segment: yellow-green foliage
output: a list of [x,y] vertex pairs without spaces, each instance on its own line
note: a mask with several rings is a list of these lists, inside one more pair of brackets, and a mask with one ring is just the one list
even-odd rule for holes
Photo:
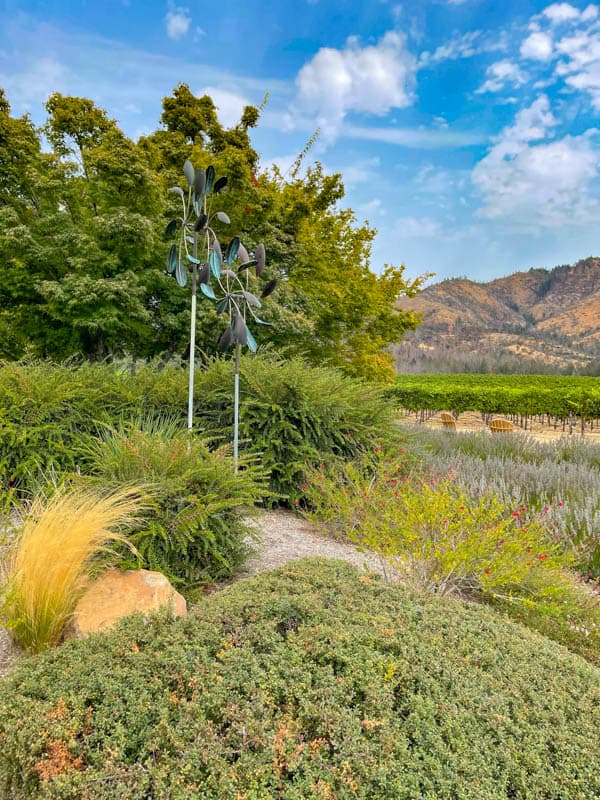
[[568,572],[569,558],[556,542],[549,542],[544,528],[534,519],[524,525],[521,518],[522,509],[504,509],[493,495],[471,500],[450,480],[437,475],[415,478],[405,475],[402,464],[381,459],[372,467],[359,462],[322,468],[312,473],[303,489],[313,509],[312,516],[334,530],[348,536],[359,545],[384,555],[406,583],[427,592],[475,597],[500,606],[529,625],[591,657],[600,661],[600,610],[597,600]]
[[64,628],[86,583],[91,559],[110,541],[126,541],[115,529],[131,519],[141,507],[139,490],[129,489],[103,494],[93,490],[72,489],[60,490],[49,500],[40,495],[36,498],[23,522],[21,530],[4,566],[7,578],[3,590],[3,599],[0,608],[2,617],[18,642],[29,651],[38,652],[49,646],[57,643]]

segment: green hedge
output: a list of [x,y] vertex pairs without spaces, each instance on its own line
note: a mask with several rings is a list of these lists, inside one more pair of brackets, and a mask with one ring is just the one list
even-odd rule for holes
[[[330,456],[352,458],[385,442],[392,442],[398,438],[394,404],[384,397],[380,388],[327,367],[310,367],[300,358],[285,360],[270,356],[259,358],[245,357],[240,364],[240,435],[243,449],[262,454],[262,464],[269,474],[273,501],[297,496],[307,462],[314,464]],[[231,440],[233,421],[232,394],[233,380],[233,362],[215,359],[198,377],[197,394],[199,399],[198,416],[203,430],[222,437],[226,441]]]
[[446,599],[426,600],[388,586],[342,563],[307,560],[238,584],[202,602],[196,613],[180,621],[127,619],[115,631],[22,661],[13,675],[0,684],[0,796],[13,799],[154,800],[273,800],[349,800],[589,800],[600,795],[600,672],[580,658],[484,608]]
[[[158,415],[186,421],[188,375],[186,366],[150,364],[136,368],[135,375],[115,365],[55,365],[43,362],[31,364],[12,363],[0,364],[0,483],[15,485],[26,491],[36,485],[40,470],[63,472],[78,468],[85,472],[88,466],[80,444],[97,434],[99,423],[116,426],[124,419]],[[305,461],[332,454],[351,456],[390,436],[393,417],[393,402],[383,398],[380,390],[329,368],[313,368],[300,359],[282,360],[268,354],[241,358],[241,407],[240,420],[243,449],[260,454],[271,477],[271,497],[275,500],[295,492]],[[233,419],[233,365],[231,360],[213,360],[196,374],[195,417],[197,428],[218,435],[223,442],[231,442]]]

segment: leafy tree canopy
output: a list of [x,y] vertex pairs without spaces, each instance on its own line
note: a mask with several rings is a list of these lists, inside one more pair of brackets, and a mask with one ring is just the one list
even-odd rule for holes
[[[238,124],[229,129],[221,126],[211,97],[197,97],[182,83],[164,100],[160,129],[134,142],[123,134],[117,123],[89,99],[53,94],[46,103],[47,121],[38,131],[27,116],[14,118],[4,92],[0,92],[0,358],[17,358],[27,354],[62,359],[79,354],[88,359],[185,355],[189,320],[189,295],[163,274],[168,245],[163,232],[167,223],[178,215],[178,198],[167,191],[170,186],[183,185],[182,164],[187,157],[199,168],[213,163],[219,175],[228,175],[229,183],[218,204],[232,221],[218,232],[224,243],[235,232],[250,249],[263,240],[267,249],[270,277],[279,277],[281,289],[263,314],[275,326],[261,330],[260,342],[306,355],[314,362],[327,361],[355,374],[383,378],[390,376],[393,362],[385,349],[418,323],[413,315],[395,308],[398,296],[417,292],[421,281],[406,282],[402,267],[387,266],[379,276],[368,268],[374,231],[368,224],[358,225],[352,211],[339,207],[345,192],[340,174],[327,175],[318,163],[299,174],[306,148],[287,177],[275,170],[260,172],[259,157],[251,145],[249,130],[257,124],[262,109],[247,105]],[[207,354],[214,352],[219,329],[213,305],[200,302],[197,321],[199,348]],[[42,150],[40,136],[44,135],[51,148]]]

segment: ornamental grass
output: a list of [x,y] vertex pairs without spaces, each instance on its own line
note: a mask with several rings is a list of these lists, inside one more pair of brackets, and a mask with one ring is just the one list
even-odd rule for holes
[[18,643],[27,651],[38,652],[57,643],[87,583],[95,557],[104,550],[109,542],[127,542],[118,529],[133,518],[143,505],[140,490],[132,487],[109,493],[71,488],[59,489],[50,499],[41,494],[35,498],[25,517],[15,542],[3,564],[4,580],[0,609],[0,616]]

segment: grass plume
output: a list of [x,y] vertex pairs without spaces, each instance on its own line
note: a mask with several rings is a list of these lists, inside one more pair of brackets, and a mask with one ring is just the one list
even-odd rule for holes
[[64,627],[72,614],[76,604],[88,581],[90,565],[95,555],[104,550],[109,542],[126,542],[126,538],[117,531],[119,527],[132,520],[143,505],[139,489],[130,487],[109,493],[79,488],[60,489],[49,499],[42,495],[37,496],[23,522],[22,528],[4,566],[6,580],[0,612],[5,623],[21,646],[32,652],[38,652],[58,642]]

